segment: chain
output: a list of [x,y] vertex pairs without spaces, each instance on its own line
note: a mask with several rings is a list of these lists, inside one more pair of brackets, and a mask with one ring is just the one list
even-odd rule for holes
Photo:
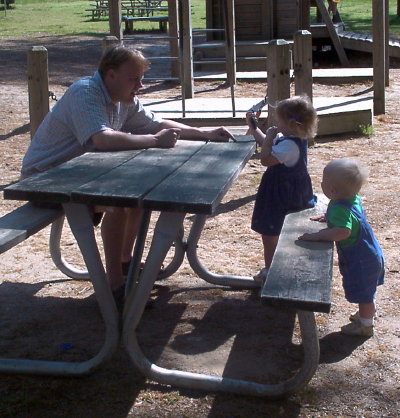
[[53,91],[49,91],[48,94],[51,99],[55,101],[56,101],[58,100],[54,92]]

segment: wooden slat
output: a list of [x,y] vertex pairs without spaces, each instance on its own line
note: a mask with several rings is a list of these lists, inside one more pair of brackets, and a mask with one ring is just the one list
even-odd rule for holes
[[[253,137],[240,136],[238,143],[207,143],[188,163],[183,165],[175,172],[145,197],[143,203],[145,207],[157,210],[175,211],[193,213],[212,214],[222,199],[229,187],[239,174],[248,160],[254,154],[255,144]],[[192,187],[196,183],[196,190]]]
[[[104,163],[100,168],[97,163],[97,153],[87,153],[81,156],[40,174],[32,176],[6,188],[3,196],[7,199],[24,200],[40,200],[58,203],[64,203],[70,200],[70,194],[76,187],[92,180],[107,172],[116,164],[121,164],[139,154],[141,150],[133,151],[111,152],[104,153]],[[68,176],[65,175],[66,170],[69,170],[72,166],[73,170],[68,172]]]
[[[72,193],[72,198],[74,202],[111,206],[130,207],[136,207],[141,206],[141,201],[145,195],[155,188],[165,177],[173,173],[189,159],[194,154],[205,145],[203,141],[180,141],[176,148],[164,149],[148,149],[139,155],[113,170],[80,187]],[[153,169],[157,166],[157,172]]]
[[62,210],[38,208],[31,203],[27,203],[0,218],[0,254],[8,250],[45,227],[51,223],[63,214]]
[[331,305],[331,291],[333,246],[333,242],[317,242],[299,241],[297,237],[306,232],[313,232],[323,228],[324,224],[309,220],[309,216],[323,213],[316,208],[287,215],[274,257],[265,283],[261,293],[261,301],[267,305],[329,313]]
[[340,61],[343,66],[348,66],[349,64],[348,59],[339,38],[328,12],[323,0],[315,0],[318,8],[325,23],[327,28],[333,44],[338,55]]

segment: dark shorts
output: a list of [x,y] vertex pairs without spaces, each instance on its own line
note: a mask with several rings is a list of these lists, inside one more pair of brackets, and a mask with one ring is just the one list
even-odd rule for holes
[[[37,207],[43,208],[50,209],[62,210],[62,204],[49,202],[36,202],[34,201],[31,203]],[[90,205],[89,208],[91,213],[92,221],[94,226],[98,226],[101,222],[103,216],[103,212],[94,212],[92,207]]]

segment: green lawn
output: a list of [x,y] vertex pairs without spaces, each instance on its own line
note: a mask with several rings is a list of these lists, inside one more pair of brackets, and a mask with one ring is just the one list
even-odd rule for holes
[[[27,35],[35,36],[40,35],[96,35],[103,36],[108,33],[108,18],[93,21],[85,9],[90,8],[90,0],[15,0],[13,7],[5,12],[2,4],[0,8],[0,37],[17,37]],[[372,6],[372,0],[343,0],[339,5],[339,11],[348,31],[371,32]],[[205,27],[205,0],[192,0],[192,23],[194,28]],[[397,0],[389,0],[390,10],[390,35],[400,37],[400,18],[396,17]],[[143,29],[148,28],[158,29],[158,23],[148,24],[144,23],[136,26]]]

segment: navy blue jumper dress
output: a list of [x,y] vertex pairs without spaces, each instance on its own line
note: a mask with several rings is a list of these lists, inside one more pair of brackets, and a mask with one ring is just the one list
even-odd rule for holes
[[275,145],[283,141],[288,140],[294,141],[298,147],[300,152],[299,158],[296,164],[292,167],[287,167],[283,163],[268,167],[263,176],[258,189],[252,219],[251,228],[262,235],[275,236],[280,234],[286,214],[315,206],[316,198],[313,193],[311,180],[307,170],[307,153],[308,145],[307,141],[296,137],[282,137],[277,140]]
[[[341,205],[349,209],[359,222],[360,226],[360,231],[359,236],[355,244],[345,248],[341,248],[339,243],[336,243],[340,273],[343,277],[343,285],[346,299],[351,303],[369,303],[373,302],[375,297],[377,286],[384,284],[384,259],[382,250],[369,224],[366,219],[364,211],[360,200],[361,213],[348,200],[338,200],[332,203],[330,207],[337,205]],[[329,206],[328,208],[327,218],[329,221]]]

